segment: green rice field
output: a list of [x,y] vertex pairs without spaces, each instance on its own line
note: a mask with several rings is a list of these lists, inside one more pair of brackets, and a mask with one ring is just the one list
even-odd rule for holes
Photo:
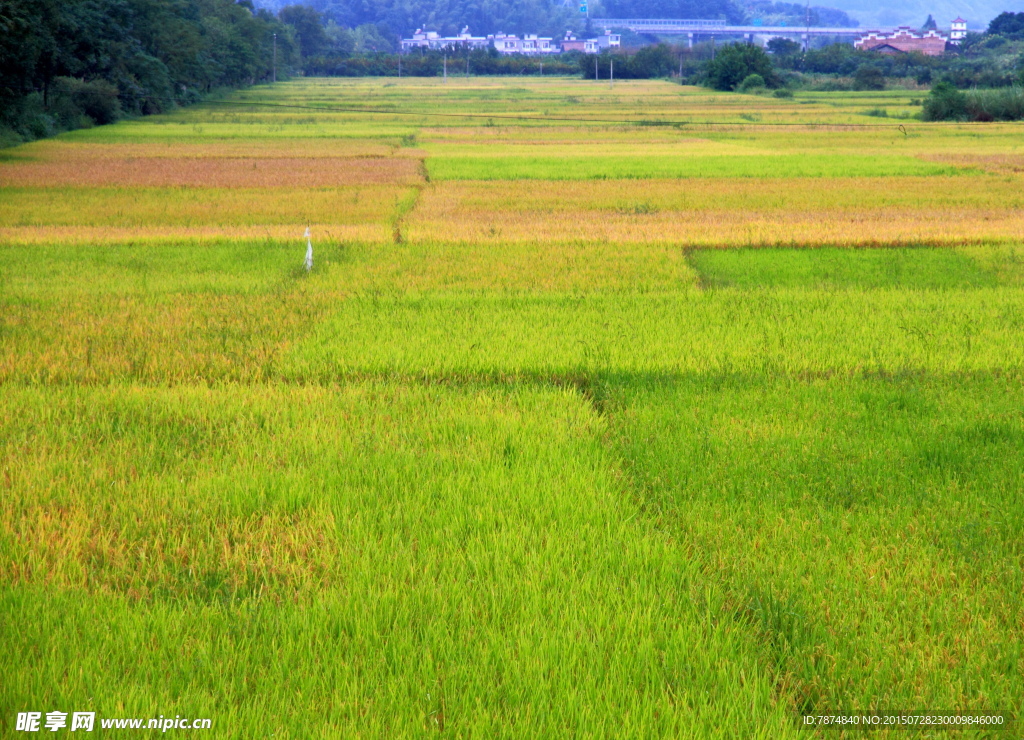
[[[704,91],[664,81],[408,79],[305,79],[250,89],[174,113],[87,129],[0,152],[0,735],[16,736],[19,712],[96,712],[96,732],[105,718],[209,718],[209,737],[709,738],[1019,737],[1024,688],[1024,139],[1019,124],[920,123],[913,92],[801,93],[786,99]],[[915,727],[809,726],[805,715],[1003,713],[1004,724]],[[307,226],[314,246],[314,269],[303,270]]]

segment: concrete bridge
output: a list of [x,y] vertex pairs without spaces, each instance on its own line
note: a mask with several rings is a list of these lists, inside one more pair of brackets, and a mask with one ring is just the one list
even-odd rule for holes
[[[670,19],[591,19],[591,24],[595,27],[602,27],[612,29],[627,29],[636,33],[663,35],[686,35],[692,48],[694,36],[742,36],[751,41],[755,35],[774,37],[800,37],[805,45],[810,36],[819,36],[857,38],[868,33],[867,29],[843,27],[785,26],[730,25],[726,21],[712,20]],[[871,29],[877,31],[888,29]]]

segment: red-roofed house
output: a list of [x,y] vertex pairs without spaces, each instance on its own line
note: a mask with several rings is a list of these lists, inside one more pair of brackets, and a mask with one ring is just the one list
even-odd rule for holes
[[917,34],[908,27],[899,27],[896,31],[890,34],[871,32],[861,37],[854,42],[854,47],[861,50],[872,51],[877,51],[881,53],[907,53],[916,51],[928,56],[939,56],[944,53],[947,41],[945,37],[933,30],[927,32],[923,34]]

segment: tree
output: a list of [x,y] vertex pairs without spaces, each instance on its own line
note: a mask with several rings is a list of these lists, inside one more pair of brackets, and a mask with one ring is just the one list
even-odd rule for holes
[[378,26],[371,24],[365,24],[358,26],[355,30],[355,50],[362,53],[371,52],[393,52],[395,49],[395,45],[389,34],[385,35]]
[[865,91],[885,89],[886,81],[883,71],[878,67],[872,64],[863,64],[856,71],[853,78],[853,89]]
[[936,22],[931,14],[929,14],[924,24],[921,28],[921,32],[925,32],[933,30],[937,30],[938,27]]
[[159,112],[180,103],[196,102],[202,91],[221,86],[240,86],[269,78],[273,62],[274,34],[278,34],[279,66],[285,72],[294,58],[290,29],[265,11],[253,12],[250,4],[226,0],[0,0],[0,129],[0,138],[6,142],[49,135],[65,128],[113,121],[123,113],[140,114]]
[[1008,39],[1015,40],[1019,40],[1024,39],[1024,12],[1017,13],[1009,12],[1003,12],[991,21],[986,34],[998,34]]
[[718,53],[715,59],[705,63],[704,72],[708,85],[718,90],[735,90],[749,75],[756,74],[762,76],[767,87],[776,87],[779,82],[770,58],[761,47],[747,44],[733,44],[723,47]]
[[331,46],[323,24],[323,18],[321,14],[312,8],[304,5],[290,5],[283,8],[278,15],[280,21],[293,27],[299,44],[302,56],[306,58],[316,57],[327,52]]
[[967,100],[965,94],[958,90],[950,83],[943,81],[934,85],[923,107],[923,118],[927,121],[962,120],[966,117],[967,107]]
[[777,57],[789,57],[794,56],[800,53],[802,49],[800,44],[792,40],[780,37],[776,37],[769,40],[767,44],[767,50],[773,55]]
[[630,64],[632,75],[637,78],[654,78],[670,76],[675,68],[677,61],[667,44],[661,43],[656,45],[643,47],[630,59]]

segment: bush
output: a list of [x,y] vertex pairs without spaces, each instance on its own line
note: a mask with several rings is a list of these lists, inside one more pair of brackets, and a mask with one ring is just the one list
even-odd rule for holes
[[121,111],[117,88],[112,84],[104,80],[86,81],[68,77],[58,77],[54,81],[50,111],[64,128],[78,128],[83,124],[82,117],[86,116],[95,124],[105,124],[114,122],[120,117]]
[[966,117],[973,121],[1013,121],[1024,120],[1024,88],[1018,87],[987,90],[973,90],[966,94]]
[[744,78],[743,80],[737,88],[738,91],[746,93],[751,92],[760,92],[764,90],[766,86],[764,77],[757,73],[753,73]]
[[781,88],[774,91],[773,95],[777,98],[792,98],[794,94],[792,90],[784,88]]
[[858,90],[866,91],[873,90],[884,90],[886,83],[886,79],[881,69],[873,65],[862,65],[856,71],[853,78],[853,89]]
[[922,118],[927,121],[964,120],[967,115],[967,101],[965,95],[948,82],[940,82],[933,87],[928,97],[924,102]]

